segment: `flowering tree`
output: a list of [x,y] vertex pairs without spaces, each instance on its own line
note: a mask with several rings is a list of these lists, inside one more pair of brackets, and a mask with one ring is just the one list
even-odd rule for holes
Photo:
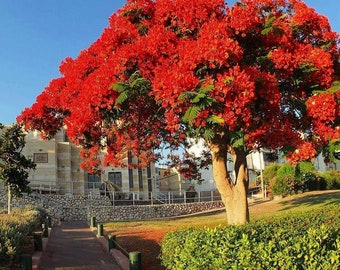
[[[313,158],[322,146],[339,141],[340,95],[340,84],[334,84],[339,67],[339,35],[331,30],[328,20],[299,0],[242,0],[229,9],[222,0],[128,0],[126,5],[109,19],[109,24],[98,40],[87,49],[82,51],[76,59],[66,58],[60,66],[61,77],[53,80],[37,98],[36,103],[24,110],[17,120],[24,123],[28,129],[37,129],[44,132],[46,137],[52,136],[64,124],[67,128],[67,134],[73,142],[84,147],[83,155],[87,168],[97,167],[99,161],[95,155],[103,148],[107,149],[105,164],[120,165],[128,153],[139,158],[139,166],[159,158],[154,152],[166,141],[175,148],[186,143],[188,138],[203,138],[211,151],[214,178],[227,210],[227,220],[231,224],[248,222],[246,155],[249,150],[261,147],[285,151],[292,162]],[[231,179],[226,169],[227,153],[231,155],[235,164],[236,180]]]

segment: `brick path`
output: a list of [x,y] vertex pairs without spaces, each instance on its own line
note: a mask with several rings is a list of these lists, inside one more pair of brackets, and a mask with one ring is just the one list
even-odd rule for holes
[[63,222],[59,225],[54,226],[48,240],[46,248],[43,252],[39,266],[39,270],[118,270],[122,270],[115,260],[103,246],[91,230],[86,222],[80,221],[74,221],[70,222]]

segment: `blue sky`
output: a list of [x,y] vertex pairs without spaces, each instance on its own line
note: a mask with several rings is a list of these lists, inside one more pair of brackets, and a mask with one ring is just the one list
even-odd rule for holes
[[[0,0],[0,123],[7,124],[14,123],[17,115],[26,107],[30,107],[34,103],[36,98],[53,78],[59,77],[59,64],[66,56],[76,57],[82,49],[85,49],[99,37],[102,31],[108,24],[108,17],[124,4],[126,0],[4,0]],[[340,32],[340,0],[305,0],[307,4],[315,8],[317,12],[328,17],[334,31]],[[235,1],[227,1],[229,5]]]

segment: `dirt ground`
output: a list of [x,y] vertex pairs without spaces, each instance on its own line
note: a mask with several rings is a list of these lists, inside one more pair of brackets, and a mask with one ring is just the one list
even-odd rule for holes
[[161,267],[161,262],[159,258],[160,250],[160,244],[164,236],[169,230],[165,229],[159,229],[151,231],[140,231],[140,228],[128,228],[124,231],[121,231],[119,235],[116,240],[121,246],[129,252],[136,251],[141,251],[142,269],[153,270],[161,270],[167,268]]
[[[141,251],[143,269],[154,270],[161,270],[165,269],[161,264],[159,257],[160,251],[160,244],[165,234],[171,231],[178,229],[177,227],[161,226],[150,227],[132,226],[125,226],[114,230],[113,234],[117,235],[116,241],[129,252],[136,251]],[[315,204],[319,201],[332,198],[339,198],[336,200],[340,200],[340,191],[316,191],[278,199],[257,200],[249,203],[250,217],[255,217],[269,215],[282,212],[284,210],[293,210],[304,205],[309,206]],[[210,212],[205,215],[212,215]]]

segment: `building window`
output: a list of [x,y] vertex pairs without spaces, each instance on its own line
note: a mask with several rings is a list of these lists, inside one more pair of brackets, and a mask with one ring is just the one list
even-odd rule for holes
[[114,184],[120,187],[122,187],[122,173],[120,172],[110,172],[109,171],[108,176],[109,181],[110,181]]
[[133,171],[134,170],[130,168],[128,169],[129,181],[129,188],[133,188],[134,186]]
[[132,157],[131,152],[128,152],[128,164],[129,170],[128,168],[129,184],[129,188],[133,188],[134,184],[133,174],[133,170],[130,166],[130,165],[132,162]]
[[147,177],[148,179],[152,177],[151,168],[150,163],[147,167]]
[[92,174],[88,174],[87,176],[88,184],[88,188],[100,188],[101,184],[101,176],[99,175]]
[[140,167],[138,170],[138,176],[139,184],[139,188],[143,188],[143,177],[142,170]]
[[33,161],[36,163],[48,163],[48,153],[34,153],[33,156]]
[[148,192],[152,192],[152,176],[150,163],[147,167],[147,174],[148,188]]

